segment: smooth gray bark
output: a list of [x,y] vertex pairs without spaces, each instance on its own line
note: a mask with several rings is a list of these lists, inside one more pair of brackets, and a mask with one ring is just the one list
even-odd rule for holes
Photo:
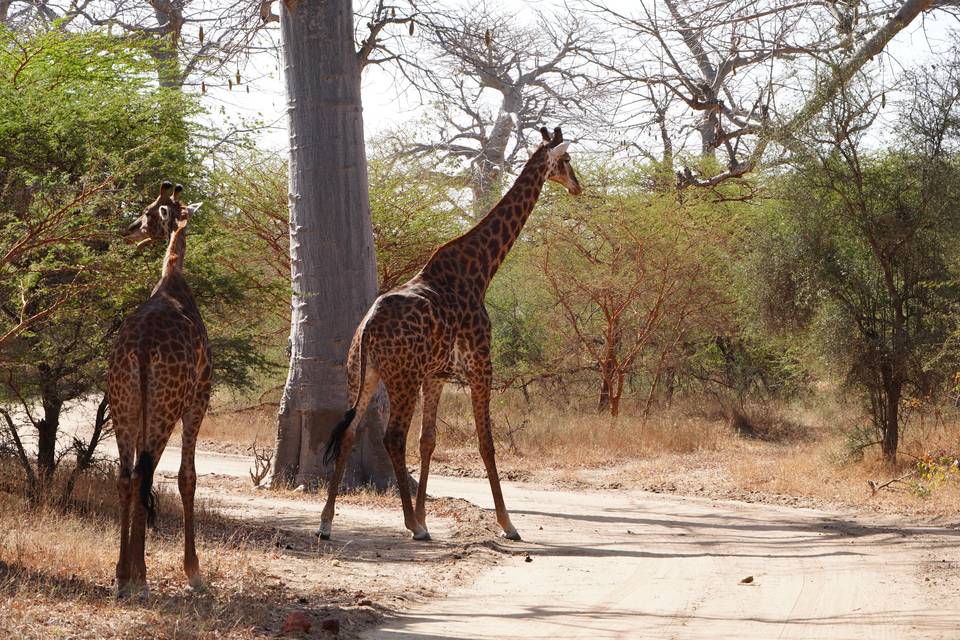
[[[360,90],[360,66],[354,44],[351,0],[295,1],[280,3],[290,139],[289,186],[292,298],[289,374],[280,405],[277,442],[272,476],[275,480],[309,485],[328,474],[321,457],[328,435],[350,405],[345,372],[346,355],[354,330],[377,294],[377,274],[369,205]],[[385,402],[374,400],[360,429],[344,482],[352,485],[371,484],[384,489],[394,476],[382,443]]]

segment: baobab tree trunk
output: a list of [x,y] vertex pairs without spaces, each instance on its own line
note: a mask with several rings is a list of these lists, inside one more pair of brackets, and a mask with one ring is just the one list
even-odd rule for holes
[[[355,328],[377,294],[377,274],[369,206],[360,91],[360,68],[354,45],[351,0],[292,1],[280,4],[290,138],[289,195],[292,303],[289,374],[280,405],[276,451],[272,471],[273,482],[312,483],[326,474],[321,456],[329,433],[350,405],[345,372],[346,354]],[[360,429],[345,482],[385,487],[392,480],[393,472],[381,443],[383,428],[383,402],[374,400]]]
[[479,156],[475,162],[471,184],[473,200],[472,206],[474,217],[478,220],[487,214],[500,198],[502,194],[504,172],[506,168],[506,152],[509,141],[515,129],[518,105],[521,96],[516,90],[507,94],[499,116]]

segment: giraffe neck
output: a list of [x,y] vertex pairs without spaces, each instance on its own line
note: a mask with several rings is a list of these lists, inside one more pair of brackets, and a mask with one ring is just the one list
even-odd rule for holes
[[195,322],[202,326],[202,320],[191,290],[182,272],[184,257],[186,249],[186,236],[185,227],[178,227],[171,235],[166,254],[163,263],[161,278],[152,293],[152,297],[161,292],[177,301],[185,313]]
[[167,250],[163,262],[161,278],[167,278],[176,273],[182,273],[183,264],[186,247],[186,238],[185,227],[178,227],[171,234]]
[[490,282],[518,237],[537,201],[546,179],[548,170],[546,148],[542,146],[529,160],[513,185],[488,214],[466,233],[440,247],[433,255],[421,273],[428,278],[453,278],[459,280],[467,280],[482,297]]

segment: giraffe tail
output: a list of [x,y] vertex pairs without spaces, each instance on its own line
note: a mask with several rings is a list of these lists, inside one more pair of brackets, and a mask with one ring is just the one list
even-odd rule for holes
[[151,527],[155,527],[157,511],[156,509],[157,497],[152,489],[154,470],[155,466],[152,453],[144,451],[139,454],[134,470],[134,474],[140,477],[139,494],[139,498],[145,510],[147,519],[147,524]]
[[155,462],[152,453],[146,450],[148,418],[147,419],[148,403],[147,395],[149,388],[148,371],[150,359],[148,350],[142,346],[138,358],[138,364],[140,383],[141,421],[142,437],[141,446],[134,469],[134,475],[140,478],[139,493],[139,499],[146,513],[147,523],[150,527],[154,527],[156,522],[156,496],[152,490]]
[[365,382],[367,365],[366,360],[366,323],[369,317],[369,311],[360,329],[361,333],[358,350],[359,364],[360,368],[356,393],[353,404],[345,413],[343,417],[335,426],[332,431],[326,447],[323,459],[326,465],[330,465],[339,458],[344,436],[356,417],[357,412],[363,392]]
[[334,428],[328,441],[324,455],[324,463],[329,465],[336,461],[339,457],[344,435],[349,428],[355,417],[357,412],[356,405],[347,410],[343,418],[337,424]]

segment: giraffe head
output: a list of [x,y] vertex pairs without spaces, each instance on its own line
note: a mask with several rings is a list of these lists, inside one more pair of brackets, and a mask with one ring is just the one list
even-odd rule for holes
[[180,199],[183,188],[180,184],[174,186],[170,181],[165,181],[161,184],[159,194],[155,200],[145,208],[142,214],[132,223],[128,227],[123,236],[126,241],[142,246],[154,240],[161,240],[166,241],[176,229],[180,219],[188,219],[200,207],[200,203],[184,206]]
[[540,129],[543,139],[540,149],[545,149],[548,168],[547,178],[565,187],[571,195],[577,196],[582,193],[582,189],[570,162],[570,155],[566,152],[570,142],[564,142],[560,127],[555,128],[552,138],[545,126],[544,127]]

